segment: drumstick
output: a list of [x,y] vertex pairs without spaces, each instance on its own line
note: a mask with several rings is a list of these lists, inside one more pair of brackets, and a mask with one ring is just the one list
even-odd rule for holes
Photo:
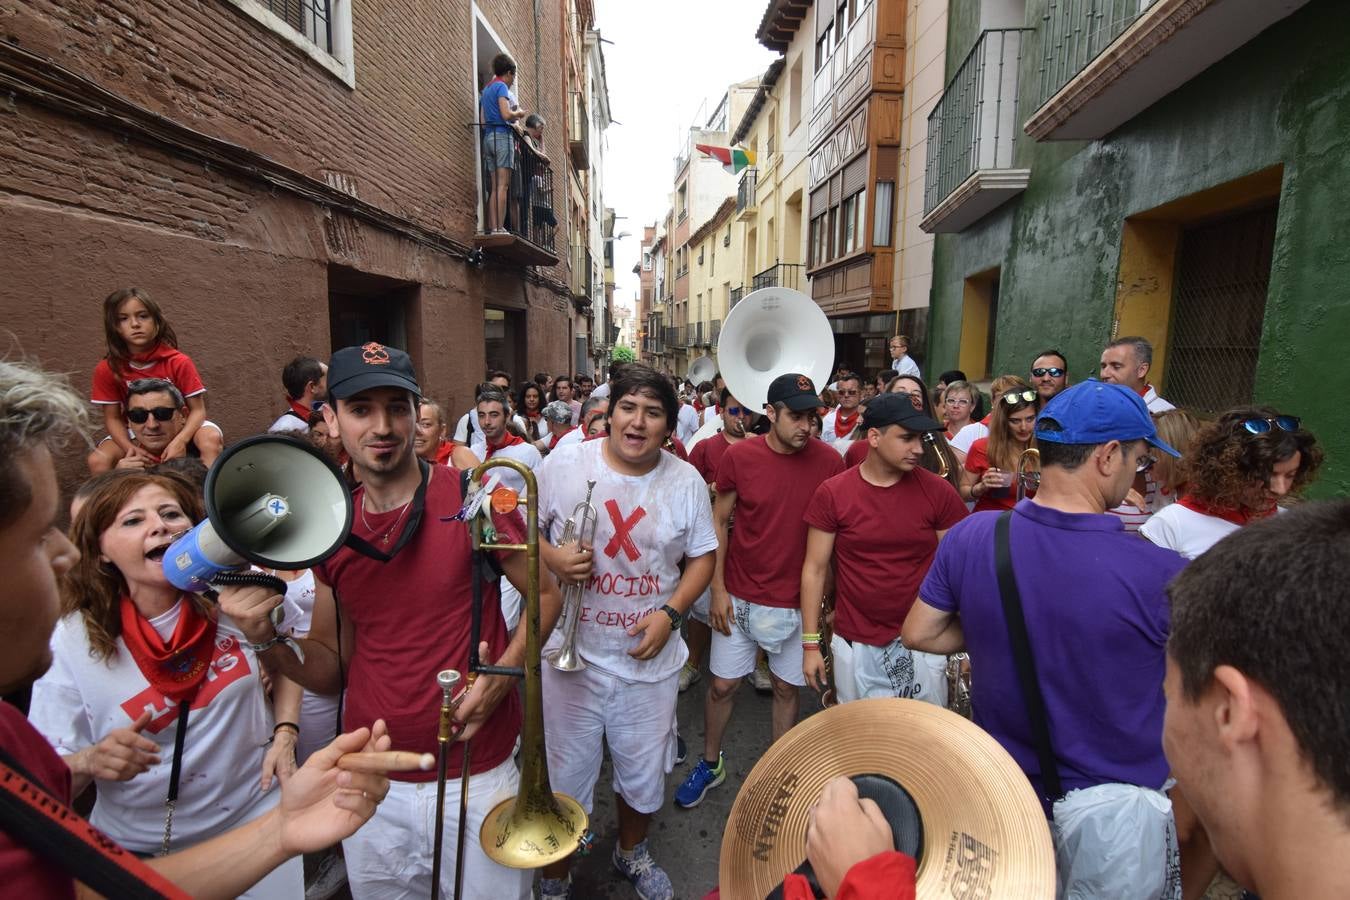
[[347,753],[339,757],[336,764],[338,768],[354,772],[377,774],[396,771],[431,770],[437,761],[433,754],[402,751],[369,751]]

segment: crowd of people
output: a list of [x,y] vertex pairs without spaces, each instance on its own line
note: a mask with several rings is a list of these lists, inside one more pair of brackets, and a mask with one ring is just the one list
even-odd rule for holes
[[[436,749],[441,669],[469,670],[475,596],[483,661],[506,667],[525,663],[525,557],[497,551],[480,567],[464,520],[470,470],[485,460],[508,458],[534,471],[541,541],[540,622],[547,652],[561,647],[562,588],[580,584],[574,636],[581,672],[543,666],[544,726],[552,785],[591,812],[606,751],[617,812],[612,864],[643,899],[675,896],[648,837],[687,746],[676,725],[676,699],[707,673],[701,751],[674,792],[673,805],[690,811],[728,778],[724,738],[743,679],[771,694],[771,743],[799,721],[803,688],[820,691],[827,705],[883,696],[952,707],[965,677],[972,718],[1018,762],[1043,804],[1054,839],[1060,897],[1199,898],[1221,869],[1263,897],[1345,895],[1350,828],[1340,584],[1350,575],[1350,504],[1298,502],[1324,460],[1316,439],[1290,411],[1247,405],[1210,416],[1171,407],[1149,382],[1153,348],[1142,337],[1117,338],[1102,348],[1097,377],[1071,385],[1066,354],[1050,348],[983,390],[959,371],[944,372],[930,391],[900,334],[891,339],[892,366],[871,380],[842,368],[826,386],[794,371],[776,376],[756,409],[719,378],[694,386],[639,364],[613,364],[606,376],[490,373],[463,411],[426,396],[407,353],[374,342],[282,366],[283,410],[264,430],[308,441],[340,469],[352,493],[354,540],[309,570],[267,570],[286,588],[224,587],[214,604],[174,588],[163,571],[170,542],[203,518],[203,477],[230,441],[206,416],[206,387],[158,303],[130,288],[104,302],[108,350],[91,379],[102,426],[61,532],[54,473],[67,436],[88,430],[88,405],[52,375],[0,362],[0,551],[20,577],[5,584],[1,612],[13,645],[0,688],[31,694],[26,715],[0,706],[0,763],[62,811],[89,786],[104,856],[86,864],[59,843],[29,841],[22,819],[4,818],[0,874],[33,896],[72,896],[74,881],[117,876],[228,896],[322,898],[346,881],[357,899],[426,896],[437,867],[448,897],[459,865],[467,898],[573,898],[569,858],[533,871],[500,866],[478,841],[487,812],[518,789],[522,708],[515,678],[492,673],[473,678],[454,711],[455,737],[444,801],[451,836],[439,868],[432,851],[437,778],[416,755]],[[807,848],[829,896],[891,897],[872,860],[890,853],[884,822],[846,786],[831,786],[811,817],[858,833],[854,843],[808,835]],[[521,513],[491,508],[489,526],[505,539],[522,539]],[[596,518],[593,540],[563,539],[580,508]],[[343,753],[412,752],[348,772]],[[497,468],[500,483],[521,492],[523,477]],[[581,835],[579,854],[596,846],[595,829]],[[232,871],[224,853],[253,853]]]

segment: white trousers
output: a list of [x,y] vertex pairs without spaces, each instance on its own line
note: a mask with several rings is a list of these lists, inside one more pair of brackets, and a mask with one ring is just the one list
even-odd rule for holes
[[904,646],[898,637],[886,645],[878,647],[856,642],[850,644],[837,634],[832,637],[833,671],[839,702],[878,697],[894,697],[925,701],[945,708],[947,701],[946,656],[913,651]]
[[[391,781],[390,791],[372,818],[343,844],[351,894],[355,900],[418,900],[430,896],[434,840],[436,781],[417,783]],[[499,801],[516,795],[520,776],[513,759],[508,759],[490,771],[470,776],[464,890],[465,897],[498,900],[529,900],[533,871],[507,868],[489,860],[480,847],[479,833],[487,814]],[[460,783],[457,777],[446,781],[444,833],[440,880],[442,897],[453,898]]]

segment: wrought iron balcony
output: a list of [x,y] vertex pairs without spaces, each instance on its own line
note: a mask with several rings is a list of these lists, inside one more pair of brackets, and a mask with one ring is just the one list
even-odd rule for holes
[[801,289],[802,276],[805,268],[804,264],[790,264],[778,263],[755,275],[752,281],[752,290],[758,290],[765,287],[782,287],[797,290]]
[[517,166],[512,170],[506,197],[504,222],[496,223],[502,230],[489,231],[489,212],[494,171],[485,163],[481,176],[483,188],[479,200],[481,230],[475,237],[475,244],[499,255],[527,265],[556,266],[561,260],[554,250],[555,232],[558,221],[554,205],[553,173],[548,158],[536,150],[529,139],[513,129],[486,131],[487,126],[475,125],[475,134],[480,135],[480,146],[495,141],[513,141]]
[[677,347],[681,345],[680,334],[680,328],[677,326],[665,326],[663,330],[663,350],[667,350]]
[[583,244],[574,244],[571,248],[571,262],[570,287],[573,298],[581,305],[590,304],[592,295],[593,275],[592,256],[587,245]]
[[586,171],[589,167],[589,120],[584,95],[576,90],[569,93],[568,112],[568,134],[569,152],[574,169]]
[[1023,46],[1030,33],[1029,29],[1000,29],[984,31],[953,77],[928,118],[927,150],[924,217],[919,226],[927,232],[959,232],[1025,189],[1031,170],[1013,166],[1017,125],[1018,75]]
[[744,294],[744,290],[743,286],[738,286],[738,287],[731,289],[729,299],[729,309],[734,308],[737,303],[741,300]]
[[722,322],[720,319],[714,319],[710,321],[708,334],[709,344],[713,349],[718,346]]
[[744,219],[753,216],[757,209],[757,182],[758,174],[756,168],[747,168],[743,173],[738,186],[737,194],[736,211],[738,218]]
[[685,346],[692,348],[702,346],[703,342],[703,337],[704,323],[700,321],[698,322],[692,322],[688,324],[686,334],[686,341]]
[[1271,26],[1306,5],[1310,0],[1057,0],[1046,0],[1039,30],[1040,55],[1034,94],[1038,107],[1023,126],[1027,134],[1037,140],[1097,139],[1105,136]]

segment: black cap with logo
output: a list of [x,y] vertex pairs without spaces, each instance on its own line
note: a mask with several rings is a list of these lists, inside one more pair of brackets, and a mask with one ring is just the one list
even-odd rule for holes
[[862,419],[863,429],[882,428],[894,424],[916,433],[935,431],[942,428],[941,424],[914,407],[912,400],[907,394],[891,393],[881,395],[868,401]]
[[374,342],[369,342],[360,346],[347,347],[336,351],[330,359],[328,373],[328,389],[334,399],[346,399],[362,391],[378,387],[391,387],[407,389],[420,398],[421,394],[411,359],[406,352]]
[[776,377],[767,389],[767,402],[771,406],[781,402],[794,411],[804,411],[821,407],[821,400],[811,379],[805,375],[797,373],[789,373]]

